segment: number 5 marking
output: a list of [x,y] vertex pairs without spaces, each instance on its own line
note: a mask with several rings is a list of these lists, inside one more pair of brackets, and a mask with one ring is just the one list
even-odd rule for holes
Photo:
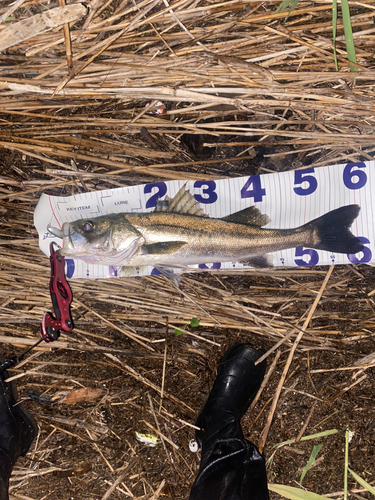
[[308,186],[304,188],[301,186],[293,188],[295,193],[300,196],[305,196],[314,193],[316,190],[318,185],[317,180],[314,176],[306,174],[315,173],[313,168],[308,169],[300,170],[295,171],[294,185],[297,185],[306,182],[308,183]]
[[[305,249],[302,247],[297,247],[295,250],[295,257],[302,257],[300,258],[295,258],[295,263],[299,266],[316,266],[319,260],[319,256],[317,252],[315,250],[311,249]],[[305,255],[306,255],[310,257],[309,261],[307,262],[301,258]]]

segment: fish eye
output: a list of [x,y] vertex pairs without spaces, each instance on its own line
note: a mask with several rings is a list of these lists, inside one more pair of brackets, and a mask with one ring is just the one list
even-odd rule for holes
[[85,221],[82,226],[83,231],[87,233],[91,232],[94,228],[94,226],[93,222],[89,221]]

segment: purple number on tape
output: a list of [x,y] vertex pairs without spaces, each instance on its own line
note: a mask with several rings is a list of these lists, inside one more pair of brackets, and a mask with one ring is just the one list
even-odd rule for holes
[[151,193],[154,188],[158,189],[157,190],[156,193],[151,196],[146,203],[146,209],[156,207],[157,200],[165,195],[167,191],[167,187],[165,183],[163,182],[159,182],[161,183],[153,183],[145,185],[144,190],[144,194],[146,194]]
[[[296,264],[299,266],[314,266],[318,264],[319,260],[319,256],[318,254],[315,250],[301,247],[297,247],[295,250],[295,257],[300,257],[294,259]],[[309,257],[309,261],[307,263],[303,258],[305,255]]]
[[218,197],[215,191],[216,185],[215,181],[196,181],[194,184],[194,188],[203,188],[202,191],[203,195],[199,194],[194,195],[195,199],[200,203],[205,204],[211,204],[216,202]]
[[72,278],[73,275],[75,270],[75,263],[73,259],[65,259],[66,269],[66,275],[68,278]]
[[266,190],[262,188],[260,176],[254,175],[255,176],[250,176],[241,190],[241,198],[254,198],[254,202],[261,202],[263,198],[266,194]]
[[365,171],[360,169],[365,169],[366,167],[365,163],[361,162],[356,163],[348,163],[345,167],[343,173],[343,180],[344,184],[348,189],[355,190],[359,189],[365,186],[367,182],[367,175]]
[[[308,174],[314,173],[313,167],[308,169],[300,170],[295,171],[295,175],[294,182],[295,185],[301,185],[294,188],[294,191],[297,195],[302,196],[310,195],[316,191],[318,185],[317,180],[314,176]],[[308,183],[308,186],[302,187],[302,183]]]
[[221,267],[221,263],[214,263],[209,265],[205,264],[200,264],[197,266],[201,269],[220,269]]
[[[363,254],[361,258],[356,257],[359,254],[348,254],[347,256],[350,262],[355,264],[362,263],[366,263],[370,262],[372,258],[372,254],[371,249],[365,246],[361,252]],[[365,237],[358,237],[359,240],[364,244],[368,244],[371,242]]]

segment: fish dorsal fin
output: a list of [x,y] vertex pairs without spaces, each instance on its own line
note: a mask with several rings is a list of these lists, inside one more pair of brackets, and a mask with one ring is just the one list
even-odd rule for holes
[[186,188],[186,184],[184,184],[177,193],[172,199],[168,196],[161,200],[158,200],[155,208],[155,212],[167,212],[174,213],[185,214],[203,217],[207,217],[207,216],[202,209],[199,204],[194,197]]
[[271,220],[267,215],[263,214],[254,206],[249,207],[244,209],[240,211],[233,213],[221,218],[221,220],[232,223],[262,227],[268,224]]

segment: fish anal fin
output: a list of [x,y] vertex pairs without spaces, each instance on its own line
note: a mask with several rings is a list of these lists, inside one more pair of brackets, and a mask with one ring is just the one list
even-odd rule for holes
[[200,205],[195,198],[186,188],[186,184],[184,184],[172,199],[167,196],[162,200],[158,200],[155,208],[155,212],[165,212],[199,216],[202,217],[207,217]]
[[256,268],[267,268],[274,267],[273,260],[273,256],[269,254],[263,254],[265,255],[260,255],[251,257],[245,260],[241,260],[240,263]]
[[130,277],[135,276],[142,275],[145,273],[147,266],[125,266],[125,265],[117,268],[117,276],[120,277]]
[[233,213],[221,218],[221,220],[232,223],[262,227],[268,224],[271,220],[267,215],[263,214],[254,206],[250,206],[240,211]]
[[142,251],[148,254],[159,255],[173,254],[179,250],[183,246],[188,243],[184,241],[168,241],[166,242],[161,242],[143,245],[142,247]]

